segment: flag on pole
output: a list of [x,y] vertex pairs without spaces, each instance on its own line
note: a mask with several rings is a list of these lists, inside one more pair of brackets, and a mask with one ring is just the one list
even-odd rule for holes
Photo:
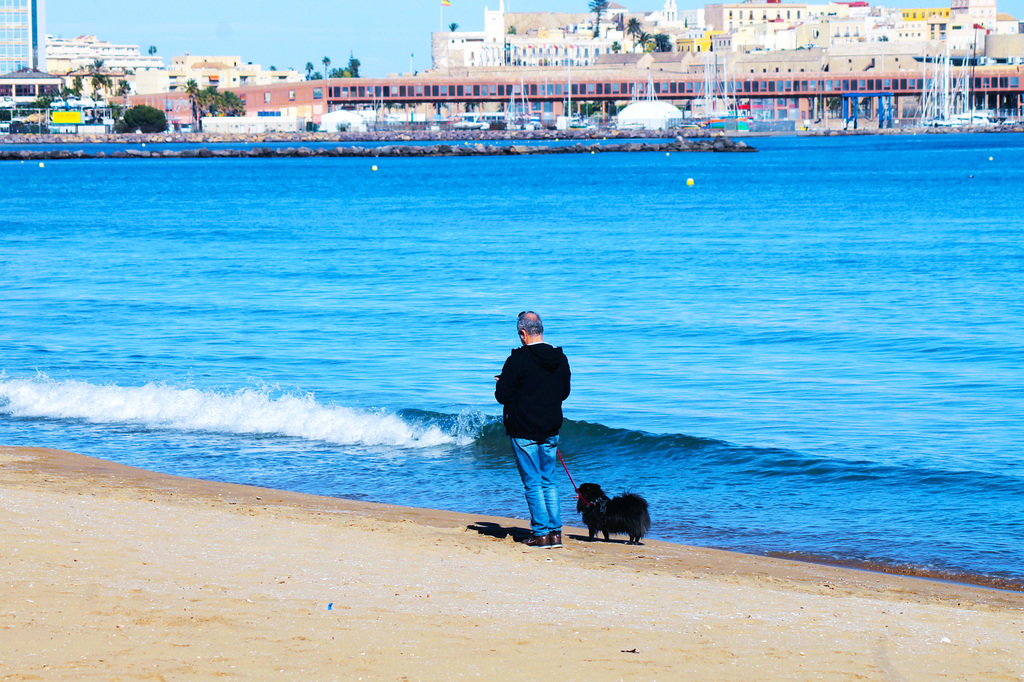
[[444,6],[450,6],[451,4],[449,0],[441,0],[441,5]]

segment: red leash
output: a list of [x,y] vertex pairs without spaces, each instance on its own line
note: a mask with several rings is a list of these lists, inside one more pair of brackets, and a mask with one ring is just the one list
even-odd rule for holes
[[577,495],[579,494],[579,489],[576,485],[566,465],[561,453],[559,449],[556,448],[556,451],[558,458],[562,465]]
[[556,447],[556,451],[558,458],[562,465],[576,493],[576,499],[582,501],[587,508],[593,505],[580,495],[579,489],[576,485],[567,467],[560,451]]

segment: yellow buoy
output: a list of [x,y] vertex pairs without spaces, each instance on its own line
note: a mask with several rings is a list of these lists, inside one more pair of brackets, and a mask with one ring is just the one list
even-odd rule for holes
[[39,162],[38,166],[41,168],[44,168],[44,162]]
[[989,159],[989,161],[993,161],[993,157],[990,156]]
[[670,156],[670,153],[668,152],[666,152],[666,156]]
[[693,179],[692,178],[688,178],[686,182],[687,186],[692,186],[695,184]]
[[371,169],[373,171],[377,171],[378,169],[379,168],[375,165],[373,165]]

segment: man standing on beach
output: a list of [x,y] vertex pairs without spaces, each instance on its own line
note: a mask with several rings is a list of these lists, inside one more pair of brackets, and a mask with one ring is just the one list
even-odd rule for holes
[[519,313],[517,327],[522,346],[512,351],[496,381],[495,398],[503,407],[503,423],[510,438],[531,516],[531,536],[524,541],[527,546],[549,548],[562,547],[560,506],[556,481],[558,435],[563,419],[561,403],[570,395],[570,370],[568,361],[561,347],[554,347],[543,341],[543,326],[540,318],[534,311]]

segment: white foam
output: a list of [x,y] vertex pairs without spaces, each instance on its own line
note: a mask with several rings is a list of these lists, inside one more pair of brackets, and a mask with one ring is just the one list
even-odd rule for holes
[[461,427],[451,434],[436,426],[413,424],[391,413],[319,404],[312,395],[273,395],[268,388],[249,388],[227,393],[150,383],[137,387],[98,385],[72,380],[52,380],[44,376],[33,379],[14,379],[0,375],[0,412],[16,417],[63,419],[79,419],[98,424],[132,424],[149,428],[243,434],[282,435],[337,444],[382,445],[400,447],[424,447],[468,442],[471,438]]

